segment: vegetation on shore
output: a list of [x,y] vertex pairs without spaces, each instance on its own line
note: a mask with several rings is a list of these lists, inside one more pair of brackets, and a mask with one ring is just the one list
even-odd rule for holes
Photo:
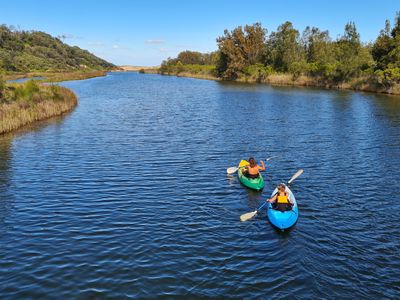
[[213,78],[217,76],[217,65],[220,58],[220,52],[204,53],[199,52],[186,50],[178,54],[177,58],[170,58],[162,62],[161,66],[159,69],[159,73],[165,75],[177,75],[184,76],[184,74],[191,74],[196,75],[199,77],[205,76],[203,77],[211,76],[209,77]]
[[108,71],[116,68],[114,65],[78,47],[69,46],[62,41],[65,37],[53,37],[46,33],[38,31],[20,31],[11,26],[0,25],[0,134],[11,131],[30,123],[62,114],[72,109],[77,103],[77,98],[73,92],[63,87],[52,85],[45,85],[35,81],[29,81],[25,83],[6,83],[5,80],[34,77],[44,77],[41,81],[52,82],[83,79],[106,75]]
[[13,26],[0,25],[0,71],[7,72],[55,72],[66,71],[89,70],[103,70],[115,67],[114,65],[94,55],[87,51],[75,46],[70,46],[62,42],[63,37],[53,37],[46,33],[38,31],[17,31]]
[[329,35],[329,31],[323,31],[315,27],[306,27],[302,34],[290,22],[286,22],[278,27],[276,31],[269,33],[259,22],[252,25],[240,26],[230,31],[225,29],[223,36],[217,38],[218,51],[206,54],[193,51],[185,51],[180,53],[177,58],[170,58],[163,62],[159,70],[160,74],[216,79],[277,84],[303,85],[333,88],[341,88],[400,94],[400,14],[397,14],[393,27],[387,19],[384,29],[373,43],[362,43],[355,24],[349,21],[345,26],[343,35],[334,40]]
[[6,133],[33,122],[45,119],[65,113],[77,105],[77,97],[73,92],[66,88],[55,85],[43,85],[31,80],[23,84],[11,83],[6,83],[0,77],[0,134]]

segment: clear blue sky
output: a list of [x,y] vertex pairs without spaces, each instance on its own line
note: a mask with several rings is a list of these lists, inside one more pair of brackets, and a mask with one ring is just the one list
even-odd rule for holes
[[281,0],[270,1],[266,0],[241,1],[237,0],[204,0],[198,1],[178,0],[76,0],[34,0],[0,1],[0,23],[16,26],[24,30],[42,30],[55,36],[66,35],[65,43],[76,45],[116,64],[147,65],[158,65],[165,58],[174,56],[181,51],[187,49],[208,52],[216,49],[216,37],[223,34],[223,29],[232,29],[237,26],[259,22],[270,32],[276,30],[277,26],[286,21],[291,21],[298,30],[302,31],[307,25],[316,26],[324,30],[329,30],[331,37],[335,38],[342,33],[345,23],[349,21],[355,21],[363,41],[373,41],[384,26],[385,19],[393,20],[396,11],[400,10],[400,2],[396,0],[337,0],[333,1]]

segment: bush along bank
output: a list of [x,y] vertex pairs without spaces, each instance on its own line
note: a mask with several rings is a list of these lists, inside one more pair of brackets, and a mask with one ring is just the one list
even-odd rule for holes
[[42,120],[62,114],[73,109],[77,104],[77,97],[72,91],[66,88],[55,85],[47,85],[39,84],[32,80],[22,84],[12,83],[6,83],[0,77],[0,135],[9,132],[36,121]]

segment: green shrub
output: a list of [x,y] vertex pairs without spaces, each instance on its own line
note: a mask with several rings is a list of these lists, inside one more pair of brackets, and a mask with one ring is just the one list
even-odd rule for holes
[[377,80],[379,84],[383,85],[386,89],[396,84],[400,84],[400,69],[399,67],[395,67],[393,68],[388,68],[384,70],[379,70],[375,71],[375,75]]
[[23,84],[17,84],[12,87],[11,90],[13,93],[12,99],[15,101],[24,102],[35,102],[40,101],[41,97],[40,96],[40,88],[37,83],[33,80],[30,80]]
[[267,78],[270,75],[274,73],[272,66],[265,66],[262,64],[258,63],[258,64],[251,65],[245,68],[244,71],[245,76],[249,77],[253,80],[258,81],[256,82],[261,82]]
[[289,65],[288,70],[289,72],[292,76],[293,80],[295,80],[300,77],[301,74],[307,73],[308,67],[307,63],[303,61],[299,61],[301,62],[294,62]]
[[6,86],[5,87],[5,82],[1,76],[0,78],[0,99],[1,101],[4,97]]
[[31,95],[35,93],[39,92],[39,87],[35,80],[30,80],[26,82],[24,87],[28,95]]

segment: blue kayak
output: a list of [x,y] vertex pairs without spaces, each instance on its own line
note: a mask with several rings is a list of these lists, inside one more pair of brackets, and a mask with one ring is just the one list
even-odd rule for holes
[[[298,208],[296,200],[291,190],[286,185],[286,191],[289,195],[289,201],[293,204],[291,210],[282,212],[278,210],[273,209],[273,204],[271,203],[268,204],[267,213],[268,218],[271,224],[278,229],[283,230],[287,229],[295,225],[297,221],[298,217]],[[272,192],[271,197],[277,193],[277,188]]]

